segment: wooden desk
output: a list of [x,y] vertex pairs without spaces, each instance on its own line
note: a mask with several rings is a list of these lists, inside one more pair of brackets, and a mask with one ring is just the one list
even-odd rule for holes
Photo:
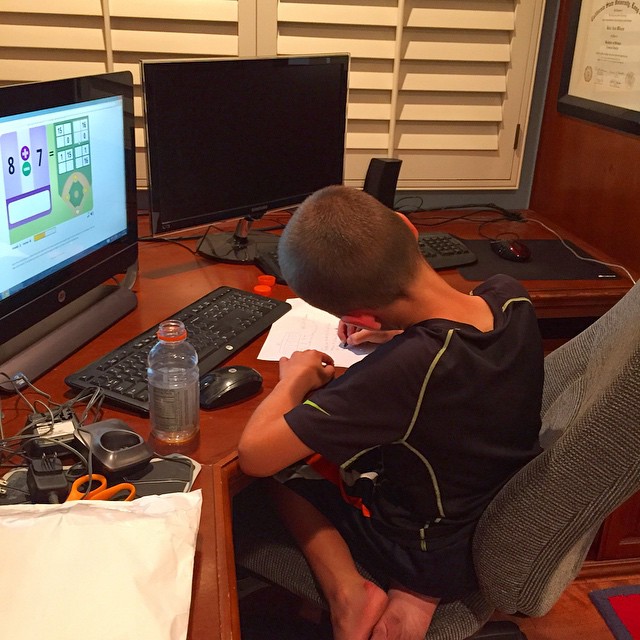
[[[614,269],[622,278],[607,280],[527,280],[523,281],[533,300],[538,317],[542,319],[561,319],[585,317],[593,318],[601,316],[607,310],[631,287],[631,281],[622,270]],[[552,232],[536,222],[518,222],[501,219],[498,213],[466,213],[467,217],[471,216],[474,220],[464,219],[452,220],[441,226],[430,226],[442,218],[444,214],[431,212],[427,214],[418,214],[411,217],[420,231],[439,230],[450,232],[463,239],[475,240],[479,238],[479,220],[499,220],[483,225],[482,234],[491,237],[519,238],[524,241],[538,239],[559,239]],[[523,215],[534,220],[538,220],[558,233],[565,240],[570,241],[597,259],[607,263],[617,262],[596,248],[586,244],[574,235],[554,225],[553,222],[532,211],[524,211]],[[476,283],[465,279],[457,270],[449,270],[442,273],[449,283],[462,291],[466,291],[474,287]],[[466,212],[445,212],[451,219]]]
[[[274,386],[278,378],[277,363],[256,361],[263,340],[263,336],[233,356],[232,362],[256,367],[264,377],[264,389],[259,395],[235,406],[201,414],[201,435],[197,449],[188,453],[204,466],[199,482],[205,497],[197,549],[190,637],[194,640],[208,637],[239,638],[239,628],[235,594],[235,579],[228,513],[230,496],[244,482],[235,462],[235,452],[239,436],[247,418]],[[51,395],[54,401],[61,401],[74,395],[64,384],[65,377],[166,318],[218,286],[227,285],[251,291],[260,272],[255,266],[214,263],[176,244],[160,242],[140,242],[140,272],[135,288],[138,298],[138,308],[36,381],[37,386]],[[630,281],[526,281],[539,316],[549,318],[602,315],[630,288]],[[2,398],[6,433],[13,433],[23,426],[29,411],[18,396]],[[105,406],[104,417],[122,418],[145,437],[149,436],[148,419],[132,412]],[[522,238],[544,238],[553,236],[536,225],[503,222],[500,231],[507,232],[513,228]],[[453,222],[435,229],[450,231],[464,238],[478,238],[478,223]],[[470,290],[475,284],[463,279],[454,269],[441,273],[454,286],[464,291]],[[283,300],[292,295],[286,286],[275,285],[272,296]],[[592,247],[585,247],[590,253],[606,261],[611,261]],[[146,232],[146,218],[141,221],[141,232]],[[195,239],[184,243],[195,249]],[[580,245],[579,241],[567,234],[568,238]]]
[[[138,305],[136,309],[39,379],[37,383],[55,397],[70,396],[63,378],[113,349],[219,286],[227,285],[247,290],[252,290],[260,271],[256,266],[216,263],[194,253],[196,239],[183,241],[188,248],[167,242],[140,242],[139,275],[134,288],[138,298]],[[613,280],[530,280],[523,282],[529,291],[539,318],[561,319],[581,316],[598,317],[618,301],[631,286],[630,280],[624,277]],[[265,379],[264,390],[261,395],[233,408],[202,413],[202,438],[197,453],[202,463],[213,463],[235,449],[239,425],[273,386],[277,378],[275,363],[259,362],[258,367]],[[552,234],[537,225],[505,221],[491,225],[491,234],[514,232],[524,239],[539,238],[553,238]],[[457,220],[432,229],[452,232],[463,238],[478,239],[478,222]],[[264,338],[260,338],[233,356],[232,362],[254,366]],[[439,272],[451,285],[462,291],[468,291],[478,284],[462,277],[456,269],[450,269]],[[144,435],[149,435],[147,420],[136,414],[120,410],[107,409],[109,413],[126,419]],[[29,412],[14,396],[4,401],[2,408],[21,422]],[[607,262],[613,260],[593,247],[585,245],[569,233],[563,232],[563,236],[589,251],[594,256]],[[272,296],[283,300],[293,295],[285,285],[275,285]],[[412,217],[420,228],[421,222],[439,218],[438,214],[431,213]],[[141,235],[145,234],[149,223],[144,215],[140,223]],[[255,224],[255,228],[273,223],[273,218],[267,217]],[[274,218],[286,222],[288,216],[281,213]],[[446,212],[453,218],[461,212]]]

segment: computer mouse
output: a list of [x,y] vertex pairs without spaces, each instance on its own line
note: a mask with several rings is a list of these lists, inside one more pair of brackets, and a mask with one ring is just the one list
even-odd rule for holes
[[262,387],[262,377],[259,372],[250,367],[237,365],[216,368],[202,377],[200,381],[200,406],[205,409],[211,409],[221,407],[247,398],[259,392]]
[[529,247],[521,241],[516,239],[497,239],[490,242],[491,249],[501,258],[515,262],[527,262],[531,257],[531,252]]

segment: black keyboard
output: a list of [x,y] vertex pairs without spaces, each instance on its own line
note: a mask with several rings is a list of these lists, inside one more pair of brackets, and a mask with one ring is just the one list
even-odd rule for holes
[[[204,375],[219,365],[270,327],[273,322],[285,314],[291,307],[288,303],[230,287],[220,287],[169,317],[181,320],[185,325],[189,340],[198,352],[200,375]],[[148,353],[157,340],[157,324],[121,346],[77,372],[66,377],[64,382],[72,388],[81,389],[99,386],[105,394],[106,398],[116,404],[144,413],[148,413],[147,362]]]
[[477,258],[475,254],[469,250],[462,240],[451,234],[444,232],[420,232],[418,241],[421,252],[429,264],[436,270],[448,268],[453,268],[476,262]]
[[[420,232],[419,237],[419,244],[421,252],[430,265],[435,269],[453,268],[476,262],[477,256],[457,237],[445,232]],[[277,244],[261,249],[256,259],[256,263],[265,273],[275,276],[277,283],[286,284],[278,264]]]

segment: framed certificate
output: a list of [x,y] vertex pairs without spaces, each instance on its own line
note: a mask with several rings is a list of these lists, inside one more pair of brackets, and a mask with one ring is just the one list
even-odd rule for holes
[[634,134],[640,134],[640,0],[574,0],[571,11],[557,107],[560,112]]

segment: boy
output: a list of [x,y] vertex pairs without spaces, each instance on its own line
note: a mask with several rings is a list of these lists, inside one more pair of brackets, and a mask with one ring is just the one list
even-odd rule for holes
[[[438,602],[461,597],[477,588],[471,553],[473,530],[486,505],[510,477],[537,454],[543,372],[542,346],[534,311],[525,290],[513,279],[497,275],[468,295],[455,290],[426,263],[408,226],[395,214],[366,193],[336,185],[316,192],[299,207],[284,231],[279,246],[279,260],[287,282],[300,298],[341,318],[341,337],[352,343],[366,336],[376,341],[392,338],[337,379],[331,358],[317,351],[298,352],[280,361],[280,381],[250,419],[239,442],[239,464],[247,474],[264,477],[279,473],[276,498],[282,518],[306,557],[328,601],[335,640],[423,640]],[[354,563],[355,557],[385,589],[361,577]]]

